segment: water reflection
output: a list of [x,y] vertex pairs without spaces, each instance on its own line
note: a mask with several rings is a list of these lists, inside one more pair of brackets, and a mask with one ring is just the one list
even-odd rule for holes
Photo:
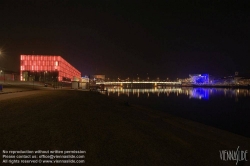
[[205,99],[205,100],[209,99],[209,92],[211,92],[207,89],[201,88],[195,88],[189,91],[189,96],[190,98]]
[[178,96],[182,96],[184,95],[189,97],[190,98],[200,99],[207,100],[211,97],[214,96],[222,96],[226,97],[235,98],[235,101],[237,101],[239,97],[243,97],[250,96],[250,92],[249,89],[242,89],[212,88],[191,88],[183,87],[185,88],[180,88],[168,87],[170,88],[162,89],[156,89],[158,88],[150,89],[133,89],[113,88],[106,88],[107,92],[101,92],[108,95],[114,95],[119,97],[120,95],[133,96],[138,96],[136,97],[145,96],[146,94],[147,97],[154,96],[158,96],[158,97],[163,95],[167,96],[172,95]]

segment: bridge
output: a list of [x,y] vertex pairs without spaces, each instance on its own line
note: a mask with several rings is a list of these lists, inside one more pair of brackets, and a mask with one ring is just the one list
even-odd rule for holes
[[181,85],[181,82],[173,82],[157,81],[123,81],[119,82],[119,81],[117,82],[96,82],[96,84],[113,85],[117,85],[121,86],[125,84],[125,85],[134,84],[147,84],[162,85]]

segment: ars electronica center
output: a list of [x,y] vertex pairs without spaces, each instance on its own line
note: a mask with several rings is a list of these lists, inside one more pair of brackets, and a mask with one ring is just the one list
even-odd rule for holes
[[58,55],[20,55],[20,77],[21,81],[30,81],[51,82],[68,82],[73,81],[73,78],[80,79],[81,77],[81,72],[80,72],[74,67],[60,56]]

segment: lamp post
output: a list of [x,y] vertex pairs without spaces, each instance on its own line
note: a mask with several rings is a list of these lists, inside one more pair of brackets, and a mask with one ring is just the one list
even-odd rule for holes
[[47,71],[45,71],[44,74],[44,83],[46,83],[46,79],[47,75],[46,77]]
[[2,77],[2,72],[4,71],[0,70],[0,73]]
[[[3,82],[5,82],[5,74],[3,70],[0,70],[1,77],[3,72],[4,75],[4,79]],[[0,85],[0,91],[3,91],[3,85]],[[0,57],[2,54],[1,49],[0,51]],[[2,61],[1,60],[1,62],[2,62]],[[0,65],[0,67],[1,67],[1,66]]]
[[5,73],[2,69],[0,72],[2,76],[2,72],[3,74],[3,83],[5,83]]
[[[2,74],[3,73],[4,73],[2,69],[0,72],[1,76]],[[0,51],[0,57],[2,54],[0,49]],[[3,78],[3,82],[6,82],[4,80]],[[0,65],[0,67],[1,67],[1,66]]]
[[[3,72],[4,77],[3,80],[4,84],[5,82],[5,76],[4,67],[2,71],[1,69],[1,74]],[[0,56],[2,56],[2,51],[0,49]],[[0,61],[2,62],[2,60]],[[2,65],[3,65],[4,64],[2,64]]]

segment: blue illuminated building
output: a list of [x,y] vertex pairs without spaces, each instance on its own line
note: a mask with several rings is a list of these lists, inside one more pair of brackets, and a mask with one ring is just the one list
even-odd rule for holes
[[194,84],[200,85],[205,84],[209,84],[209,74],[191,74],[193,75],[189,75],[191,80],[191,83]]

